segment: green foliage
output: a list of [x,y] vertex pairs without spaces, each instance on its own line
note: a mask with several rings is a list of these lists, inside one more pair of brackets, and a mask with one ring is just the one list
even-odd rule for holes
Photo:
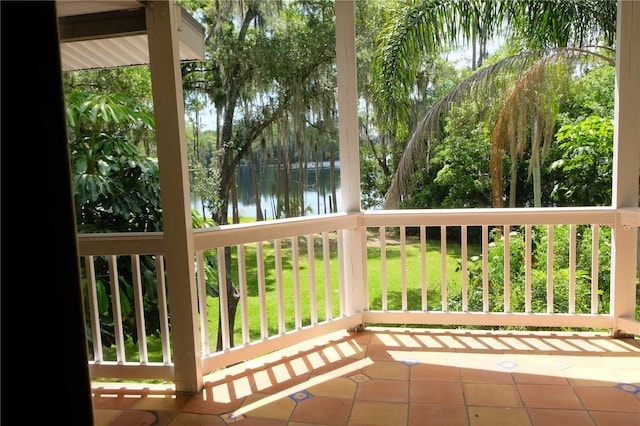
[[[216,250],[204,250],[203,254],[204,260],[204,271],[207,295],[214,297],[218,297],[219,293],[218,283],[217,254]],[[192,223],[192,227],[195,229],[212,227],[217,225],[213,219],[204,218],[196,209],[191,209]]]
[[82,92],[73,92],[67,98],[67,117],[69,128],[69,138],[78,233],[145,231],[158,231],[162,229],[162,222],[159,192],[159,177],[157,160],[144,155],[142,151],[128,139],[131,129],[136,126],[153,127],[153,120],[143,112],[136,111],[131,100],[121,95],[100,95]]
[[612,196],[613,131],[614,127],[611,119],[593,116],[573,125],[564,125],[556,134],[557,142],[563,153],[561,159],[551,163],[550,170],[559,172],[557,182],[553,190],[552,195],[559,205],[583,206],[604,205],[611,205]]
[[420,169],[414,174],[412,192],[403,206],[413,208],[464,208],[491,207],[489,156],[491,142],[489,132],[484,123],[474,124],[475,108],[469,104],[463,107],[453,108],[446,120],[443,143],[434,144],[429,167]]
[[[203,209],[205,208],[212,211],[216,208],[219,202],[217,190],[220,178],[218,168],[212,166],[207,168],[200,163],[196,163],[192,166],[191,175],[191,189],[194,197],[202,201]],[[194,221],[193,226],[195,228],[200,227]]]
[[446,189],[446,195],[442,201],[442,207],[451,208],[461,208],[490,207],[491,202],[489,162],[490,136],[484,124],[480,123],[473,127],[463,114],[451,114],[448,119],[445,129],[447,133],[444,142],[435,154],[431,162],[438,171],[433,183]]
[[[552,288],[553,296],[553,312],[569,313],[570,251],[570,225],[554,225],[552,245],[554,251]],[[547,226],[533,226],[532,230],[531,249],[531,312],[538,313],[547,312],[547,287],[548,283],[547,270],[547,246],[549,242]],[[576,230],[575,313],[591,313],[592,230],[591,226],[578,226]],[[525,257],[526,231],[524,227],[516,227],[509,233],[509,260],[510,312],[525,312],[526,280],[526,261]],[[504,272],[504,240],[501,227],[491,230],[489,247],[487,255],[488,270],[489,312],[505,312],[504,302],[505,279]],[[603,227],[599,231],[598,282],[598,313],[607,313],[610,287],[610,260],[611,228]],[[482,256],[472,256],[468,263],[468,310],[483,312],[483,268]],[[461,309],[461,295],[453,303],[454,308]]]
[[[376,154],[372,152],[371,145],[364,143],[360,143],[360,174],[361,178],[360,182],[361,200],[361,204],[362,208],[367,209],[374,208],[380,206],[384,197],[384,193],[388,187],[390,176],[386,175],[380,165],[376,160]],[[378,153],[378,156],[383,155],[388,155],[388,151],[387,146],[377,143],[376,148],[380,151],[386,151],[382,153]]]
[[591,116],[596,116],[613,119],[614,111],[615,76],[616,71],[613,65],[600,63],[594,64],[587,62],[579,68],[579,73],[568,88],[568,94],[562,101],[558,122],[561,126],[567,124],[572,124],[584,120]]
[[[132,232],[162,231],[162,215],[159,192],[159,173],[157,159],[146,156],[130,139],[139,128],[152,129],[153,121],[149,115],[136,109],[135,104],[131,99],[122,95],[104,95],[78,91],[68,94],[66,112],[68,125],[69,143],[74,190],[77,227],[79,233]],[[118,257],[111,266],[109,257],[95,257],[93,266],[95,271],[97,299],[101,325],[102,343],[107,347],[115,342],[112,302],[112,266],[117,268],[118,287],[121,315],[125,336],[135,342],[138,338],[131,259]],[[155,256],[140,256],[142,299],[147,335],[159,334],[159,319]],[[84,287],[89,285],[84,264],[82,270]],[[89,295],[85,287],[84,295]]]
[[[129,108],[135,111],[136,118],[146,122],[146,126],[135,122],[121,122],[118,127],[120,132],[127,131],[129,141],[143,149],[146,155],[154,155],[156,151],[154,134],[152,92],[149,66],[132,66],[106,69],[85,70],[68,72],[64,73],[64,87],[68,105],[74,105],[79,103],[68,97],[81,96],[76,94],[89,93],[94,94],[94,99],[89,102],[98,103],[100,98],[109,98],[110,102],[104,102],[104,106],[109,105],[115,108]],[[71,128],[76,128],[75,124],[71,124]],[[120,99],[117,104],[112,101]]]

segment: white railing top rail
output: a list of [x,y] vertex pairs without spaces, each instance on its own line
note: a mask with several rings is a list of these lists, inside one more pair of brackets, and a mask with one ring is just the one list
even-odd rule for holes
[[612,207],[587,207],[571,208],[560,207],[556,208],[487,208],[465,209],[421,209],[366,211],[362,213],[362,225],[367,227],[384,226],[456,226],[465,225],[470,226],[493,225],[553,225],[576,224],[591,224],[612,225],[616,223],[617,210]]
[[360,213],[335,213],[323,215],[281,219],[277,220],[226,225],[216,227],[197,229],[193,231],[195,250],[209,249],[262,241],[274,240],[306,235],[312,233],[318,233],[358,227]]
[[[538,225],[589,224],[614,225],[618,216],[618,223],[627,226],[640,226],[640,208],[616,209],[612,207],[559,207],[557,208],[509,208],[441,209],[372,210],[355,213],[339,213],[227,225],[193,230],[194,246],[196,250],[210,249],[259,241],[273,240],[343,229],[351,229],[361,226],[371,227],[382,226],[425,226]],[[146,254],[153,255],[165,255],[164,236],[163,232],[127,232],[120,233],[78,234],[79,255],[84,256]]]
[[80,256],[126,255],[136,254],[145,255],[160,255],[165,254],[164,239],[164,232],[124,232],[122,233],[107,233],[85,234],[78,234],[78,246]]
[[[640,209],[616,209],[612,207],[584,207],[570,208],[561,207],[557,208],[512,208],[440,209],[373,210],[356,213],[340,213],[228,225],[193,230],[195,250],[202,250],[260,241],[272,240],[342,229],[351,229],[361,226],[373,227],[378,226],[450,226],[513,225],[588,224],[615,225],[617,215],[621,224],[631,226],[640,226]],[[79,254],[82,256],[146,254],[157,255],[165,254],[163,232],[129,232],[121,233],[78,234]]]

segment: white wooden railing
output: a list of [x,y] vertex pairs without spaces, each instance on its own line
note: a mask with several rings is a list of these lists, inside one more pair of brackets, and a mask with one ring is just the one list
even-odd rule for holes
[[[204,373],[336,330],[371,324],[388,324],[446,326],[504,326],[615,329],[614,314],[607,307],[615,304],[601,292],[606,286],[597,279],[611,267],[610,230],[620,225],[638,227],[638,211],[619,212],[611,208],[563,208],[551,209],[401,210],[335,214],[194,230],[193,236],[198,294],[202,369]],[[164,270],[164,242],[162,233],[79,235],[87,308],[91,376],[172,380],[173,368],[172,353],[181,349],[170,346],[170,304],[166,297]],[[146,293],[157,294],[158,306],[152,318],[161,335],[148,337],[143,307]],[[239,296],[233,333],[229,333],[228,284],[236,287]],[[580,239],[590,240],[589,271],[581,270],[578,248]],[[135,351],[126,341],[124,327],[135,328],[138,339]],[[461,254],[457,270],[447,263],[447,251],[451,247]],[[633,318],[623,318],[631,333],[640,334],[640,323]],[[126,286],[132,304],[124,306],[119,296]],[[148,359],[150,340],[155,345],[153,353],[161,353],[161,359]],[[631,286],[621,293],[635,295],[635,282],[615,284]],[[101,335],[106,331],[110,344],[106,349]],[[122,264],[131,275],[124,276],[117,269]],[[352,259],[364,259],[362,267],[352,264]],[[511,259],[520,259],[522,266],[518,271]],[[107,288],[111,296],[106,306],[104,294]],[[568,243],[557,240],[566,232]]]

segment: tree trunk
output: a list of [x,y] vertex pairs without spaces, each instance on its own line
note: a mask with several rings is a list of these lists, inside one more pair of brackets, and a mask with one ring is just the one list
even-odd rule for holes
[[235,181],[234,181],[231,187],[232,209],[232,223],[236,224],[240,222],[239,217],[238,200],[237,189],[237,185]]
[[509,199],[509,208],[516,208],[516,201],[517,179],[517,159],[512,155],[511,162],[510,178]]
[[281,175],[282,159],[281,139],[278,138],[276,153],[276,160],[274,163],[275,182],[276,198],[276,207],[274,211],[274,219],[279,219],[283,208],[282,205],[282,195],[281,191],[282,179]]
[[[240,297],[238,289],[233,285],[233,281],[231,275],[231,248],[226,246],[224,250],[225,254],[226,286],[228,313],[229,337],[230,347],[234,347],[234,332],[236,312]],[[221,315],[218,315],[218,328],[216,348],[217,351],[223,351],[222,338]]]
[[332,214],[337,212],[337,193],[336,184],[335,161],[335,148],[332,143],[330,153],[330,175],[331,195],[333,201],[331,207]]
[[321,214],[321,204],[320,204],[322,188],[321,185],[320,167],[319,166],[321,163],[322,159],[321,159],[319,146],[320,142],[318,140],[315,145],[315,181],[317,204],[317,214]]
[[531,160],[533,163],[533,168],[532,172],[533,176],[534,203],[534,207],[542,207],[541,196],[541,179],[540,160],[540,156],[536,154]]
[[290,194],[291,167],[289,153],[289,147],[285,146],[283,151],[285,155],[283,159],[283,197],[284,209],[285,217],[291,217]]
[[531,167],[533,178],[534,202],[534,207],[541,207],[542,202],[541,187],[541,155],[540,155],[542,136],[542,128],[543,124],[538,116],[533,124],[533,130],[531,147],[532,151],[531,156]]
[[303,148],[301,143],[298,163],[299,169],[299,216],[304,216],[304,202],[305,204],[304,195],[305,186],[306,182],[305,179],[307,164],[303,157]]
[[256,221],[265,221],[262,213],[261,200],[261,194],[259,184],[258,184],[256,168],[252,149],[249,147],[249,155],[248,153],[250,163],[250,167],[255,198],[256,210]]

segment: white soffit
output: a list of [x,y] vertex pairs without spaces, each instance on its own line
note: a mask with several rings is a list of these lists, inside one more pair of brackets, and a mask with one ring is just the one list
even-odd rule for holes
[[[136,0],[108,1],[88,0],[79,1],[71,0],[56,0],[59,22],[60,45],[62,68],[65,71],[149,64],[149,60],[144,3]],[[199,61],[204,59],[204,28],[184,9],[176,4],[176,12],[182,14],[178,30],[180,42],[180,61]]]

